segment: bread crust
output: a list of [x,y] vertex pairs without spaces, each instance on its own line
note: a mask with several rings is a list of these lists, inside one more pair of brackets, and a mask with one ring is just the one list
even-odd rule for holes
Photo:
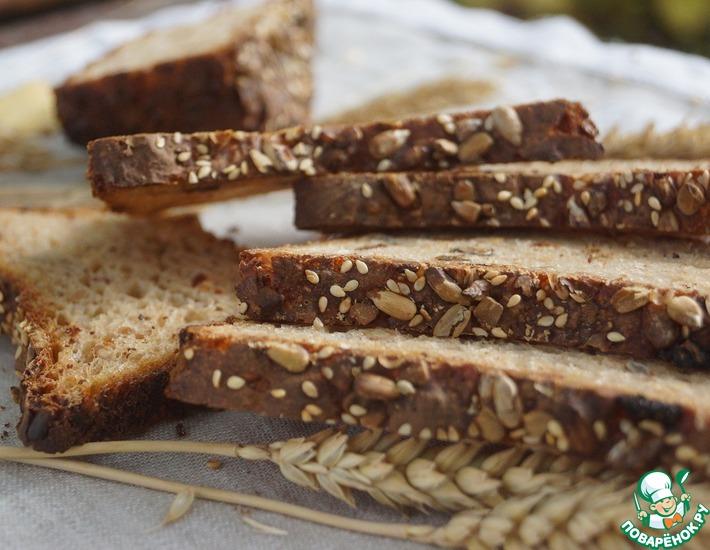
[[[233,187],[278,179],[287,185],[301,175],[313,176],[331,173],[412,170],[437,170],[471,164],[535,160],[552,161],[563,159],[597,159],[602,153],[602,146],[594,140],[598,132],[581,105],[562,100],[499,108],[490,111],[478,111],[410,119],[392,123],[381,122],[341,127],[297,127],[270,133],[251,133],[236,131],[218,131],[174,136],[170,134],[147,134],[99,139],[88,143],[89,161],[88,175],[95,195],[113,207],[138,212],[146,212],[156,208],[155,202],[112,203],[112,192],[120,188],[137,192],[149,188],[154,195],[205,188],[211,189]],[[195,193],[193,200],[208,199]]]
[[[683,367],[710,368],[710,298],[691,288],[657,288],[630,280],[610,280],[579,271],[564,273],[528,268],[524,265],[500,265],[485,258],[486,254],[478,250],[472,259],[463,250],[432,261],[409,261],[378,257],[375,243],[372,255],[299,252],[288,248],[247,250],[241,253],[236,287],[239,298],[248,304],[247,316],[254,320],[282,323],[311,325],[317,319],[330,329],[341,330],[368,327],[392,328],[407,333],[451,337],[485,337],[544,344],[593,352],[625,354],[639,359],[663,358]],[[363,274],[350,267],[342,273],[343,265],[359,260],[366,263],[367,271]],[[676,314],[680,305],[694,316],[690,321]],[[318,275],[310,281],[304,274],[308,270]],[[354,279],[356,287],[347,292],[343,290]],[[332,291],[334,285],[342,290],[337,298]],[[397,303],[376,305],[384,300]],[[400,296],[401,285],[407,287]]]
[[[381,357],[368,356],[355,340],[343,339],[344,346],[335,347],[313,335],[286,341],[292,349],[304,349],[310,358],[307,366],[297,373],[271,358],[268,351],[286,340],[275,333],[269,341],[254,341],[240,335],[238,326],[230,328],[204,326],[186,328],[181,334],[181,350],[167,390],[168,396],[190,403],[225,409],[247,410],[267,415],[312,421],[345,424],[446,441],[482,440],[505,444],[519,444],[561,452],[571,452],[635,470],[650,466],[658,459],[702,461],[710,445],[704,434],[708,420],[692,403],[679,404],[645,398],[641,387],[630,387],[625,394],[606,386],[580,388],[531,371],[529,376],[511,373],[505,364],[484,367],[474,354],[466,364],[448,363],[443,354],[389,354],[383,340]],[[229,377],[238,377],[244,384],[233,385]]]
[[[313,37],[313,6],[311,0],[280,0],[271,3],[246,22],[248,32],[235,28],[235,41],[210,52],[159,63],[144,69],[130,70],[86,80],[73,76],[55,90],[58,114],[67,136],[80,145],[98,137],[155,131],[185,131],[190,132],[220,128],[237,128],[247,130],[269,130],[304,123],[309,120],[312,80],[310,65]],[[257,31],[257,27],[267,29],[266,33]]]
[[[599,172],[582,174],[526,172],[523,164],[520,170],[491,171],[445,171],[441,172],[338,175],[299,179],[295,184],[296,210],[295,222],[298,228],[330,232],[348,232],[411,229],[446,229],[488,227],[528,227],[570,230],[701,236],[710,234],[710,173],[707,169],[673,170],[634,169],[628,170],[606,169],[602,160]],[[366,183],[372,191],[367,198],[361,191]]]

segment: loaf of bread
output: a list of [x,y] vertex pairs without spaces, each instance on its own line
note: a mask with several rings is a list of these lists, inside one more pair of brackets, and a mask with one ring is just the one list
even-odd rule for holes
[[165,208],[262,192],[289,185],[300,177],[345,172],[355,173],[446,169],[464,165],[536,160],[553,161],[564,159],[597,159],[602,153],[602,146],[594,140],[598,132],[580,104],[557,100],[512,107],[500,107],[490,111],[465,112],[409,119],[391,123],[380,122],[340,127],[297,127],[270,133],[220,131],[189,134],[164,133],[104,138],[89,143],[89,177],[95,194],[115,210],[143,213]]
[[310,325],[317,319],[327,327],[341,331],[361,327],[388,327],[405,332],[443,337],[488,337],[500,340],[514,340],[601,352],[624,354],[641,359],[664,358],[686,367],[710,367],[710,242],[699,240],[581,237],[574,239],[529,230],[524,233],[499,231],[495,234],[469,238],[458,235],[373,235],[268,249],[247,250],[241,254],[237,289],[239,298],[248,304],[247,315],[254,320]]
[[229,128],[248,130],[270,130],[308,122],[312,87],[310,62],[312,54],[314,14],[311,0],[274,0],[266,4],[247,9],[237,8],[222,11],[209,19],[186,26],[156,31],[117,48],[71,77],[56,89],[58,113],[68,138],[80,144],[99,137],[142,132],[196,131]]
[[94,210],[28,210],[0,209],[0,327],[11,335],[18,348],[16,357],[19,374],[19,399],[22,415],[17,429],[22,442],[39,450],[53,452],[90,440],[122,437],[167,411],[163,394],[169,368],[173,366],[180,328],[192,323],[223,320],[239,306],[231,290],[237,251],[231,243],[218,241],[202,231],[194,217],[149,221],[135,220]]
[[558,230],[576,230],[678,235],[710,235],[710,162],[676,161],[603,161],[563,161],[555,164],[541,163],[485,165],[477,169],[438,172],[341,174],[300,179],[295,185],[297,227],[328,232],[341,232],[413,229],[443,229],[493,227],[540,227]]
[[319,422],[355,425],[426,438],[454,441],[465,439],[523,445],[592,457],[635,470],[657,465],[660,460],[700,467],[707,464],[710,441],[706,436],[710,418],[707,396],[710,389],[708,373],[681,372],[661,362],[642,362],[614,356],[594,356],[576,351],[562,351],[550,347],[481,340],[467,341],[408,336],[387,329],[369,329],[330,334],[310,327],[290,327],[239,323],[234,325],[192,326],[181,333],[181,352],[167,388],[168,396],[195,404]]

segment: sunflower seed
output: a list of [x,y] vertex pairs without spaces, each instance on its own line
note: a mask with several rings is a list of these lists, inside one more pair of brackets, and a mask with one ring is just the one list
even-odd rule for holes
[[273,344],[268,347],[267,354],[272,360],[290,372],[295,373],[299,373],[305,371],[310,361],[308,352],[301,346],[294,344]]
[[456,304],[450,308],[444,313],[436,324],[433,330],[433,336],[438,337],[448,337],[452,334],[452,330],[457,329],[460,327],[462,332],[463,330],[470,319],[471,313],[467,308],[459,304]]
[[700,305],[693,299],[687,296],[675,296],[669,300],[666,306],[669,317],[678,323],[693,329],[697,329],[703,327],[703,312]]
[[367,373],[363,373],[355,379],[354,386],[354,391],[360,396],[366,399],[389,400],[397,399],[400,393],[395,382],[388,378],[379,375]]
[[458,152],[458,157],[462,163],[472,162],[477,160],[491,147],[494,142],[493,138],[487,132],[476,132],[460,144]]
[[620,313],[627,313],[645,306],[649,301],[648,289],[629,287],[624,287],[616,292],[611,299],[611,303],[615,310]]
[[398,320],[407,321],[411,320],[417,312],[417,306],[412,300],[406,297],[387,290],[374,292],[370,297],[377,308],[384,313]]
[[440,298],[449,303],[459,303],[462,299],[462,290],[458,284],[441,268],[429,267],[425,272],[425,276],[428,284]]
[[410,131],[406,129],[393,129],[384,131],[372,138],[369,145],[369,149],[372,156],[378,159],[382,159],[391,155],[401,148],[406,142],[410,135]]
[[509,106],[501,106],[493,110],[491,114],[491,118],[494,129],[500,133],[505,139],[514,145],[519,146],[522,142],[523,125],[515,109]]

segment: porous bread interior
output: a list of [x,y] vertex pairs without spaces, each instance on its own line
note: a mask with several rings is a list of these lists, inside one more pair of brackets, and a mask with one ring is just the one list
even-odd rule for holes
[[648,399],[691,407],[701,416],[710,420],[710,404],[706,398],[710,393],[710,374],[699,371],[683,371],[660,361],[640,361],[618,356],[588,354],[584,352],[518,343],[511,343],[484,339],[466,340],[435,338],[427,336],[411,336],[387,329],[366,329],[329,333],[307,327],[287,326],[239,322],[232,324],[193,327],[189,330],[198,337],[191,345],[197,349],[201,340],[268,346],[273,343],[311,345],[317,349],[328,346],[345,349],[356,355],[430,361],[432,366],[468,367],[472,365],[481,372],[497,373],[504,372],[509,375],[581,390],[591,390],[602,396],[642,396]]
[[408,262],[424,262],[440,266],[473,265],[488,266],[492,269],[509,267],[513,270],[538,270],[560,275],[584,275],[607,281],[629,281],[654,287],[698,292],[705,297],[710,293],[710,242],[656,238],[652,240],[630,237],[577,236],[573,238],[532,231],[498,231],[494,234],[485,234],[468,238],[453,234],[421,235],[414,234],[396,235],[373,234],[359,237],[328,240],[257,251],[266,256],[295,255],[360,258],[366,262],[370,259],[403,263]]
[[60,396],[72,402],[100,391],[115,381],[126,381],[167,366],[177,349],[177,335],[180,329],[189,324],[223,320],[235,311],[237,301],[232,290],[236,253],[232,244],[218,241],[202,231],[194,218],[148,221],[88,210],[79,211],[38,211],[0,210],[0,277],[8,279],[21,294],[21,304],[30,323],[30,342],[39,351],[50,349],[53,356],[52,364],[39,373],[39,379],[28,381],[52,399]]
[[188,25],[157,30],[124,44],[88,66],[70,79],[68,83],[76,83],[100,78],[108,75],[138,70],[182,58],[196,56],[213,51],[232,43],[242,35],[253,31],[253,20],[257,13],[257,8],[237,8],[229,10],[224,10],[206,20]]
[[498,172],[512,174],[547,174],[574,175],[578,176],[628,172],[649,171],[659,172],[670,171],[688,171],[698,169],[710,170],[710,160],[647,159],[629,160],[605,158],[601,160],[565,160],[553,163],[540,161],[517,163],[493,164],[481,165],[471,169],[463,168],[468,171]]

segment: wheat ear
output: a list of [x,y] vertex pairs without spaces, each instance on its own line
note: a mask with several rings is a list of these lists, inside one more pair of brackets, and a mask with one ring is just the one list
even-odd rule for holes
[[544,487],[560,490],[570,487],[571,479],[566,473],[573,466],[582,473],[596,473],[602,468],[599,464],[560,457],[541,451],[528,451],[514,447],[503,448],[483,443],[434,444],[415,438],[406,438],[377,431],[365,431],[353,436],[330,429],[306,438],[295,438],[266,445],[249,445],[180,441],[123,441],[90,443],[73,448],[63,454],[51,455],[21,448],[0,447],[0,458],[13,459],[63,458],[107,453],[152,452],[198,453],[254,460],[267,460],[276,464],[284,477],[297,484],[316,490],[324,490],[354,507],[353,489],[365,492],[380,503],[394,507],[455,511],[489,508],[501,501],[506,482],[516,476],[516,494],[532,494]]

